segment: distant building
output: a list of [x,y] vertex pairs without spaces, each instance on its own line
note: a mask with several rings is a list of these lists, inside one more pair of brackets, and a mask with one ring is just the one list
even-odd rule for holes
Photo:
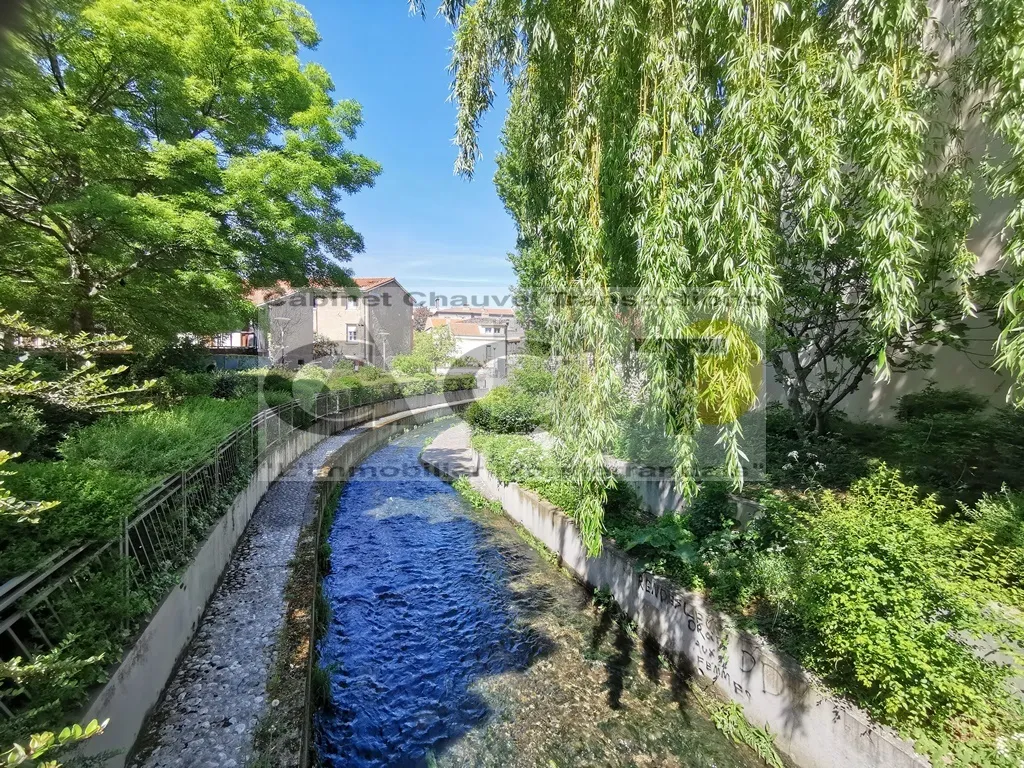
[[445,307],[431,310],[431,317],[450,318],[472,321],[491,320],[505,323],[508,330],[508,337],[510,341],[521,341],[524,337],[524,331],[513,309],[509,308],[467,307]]
[[428,332],[446,326],[450,328],[456,341],[455,357],[470,356],[482,363],[503,359],[522,351],[523,331],[512,309],[498,309],[467,307],[451,307],[433,311],[425,326]]
[[257,339],[260,355],[270,358],[275,364],[297,367],[316,360],[345,358],[355,363],[387,367],[396,355],[408,354],[412,348],[412,314],[414,300],[393,276],[370,278],[354,278],[356,288],[334,287],[306,287],[294,289],[283,284],[274,289],[254,291],[249,299],[262,310]]

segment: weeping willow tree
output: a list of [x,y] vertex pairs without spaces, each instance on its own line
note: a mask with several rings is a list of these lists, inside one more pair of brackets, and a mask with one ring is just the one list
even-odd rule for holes
[[[479,152],[475,133],[494,97],[495,80],[503,78],[513,93],[498,184],[521,232],[517,271],[531,281],[531,311],[542,315],[558,358],[556,427],[569,454],[569,469],[587,499],[579,520],[591,549],[599,549],[607,479],[601,465],[615,433],[615,411],[626,357],[638,360],[650,409],[662,418],[671,441],[677,478],[689,494],[696,492],[696,439],[702,428],[715,430],[729,476],[742,483],[743,436],[738,417],[751,400],[754,385],[746,369],[759,360],[749,344],[769,323],[785,292],[784,273],[816,278],[819,260],[842,263],[858,276],[860,327],[878,377],[889,374],[888,348],[921,318],[923,285],[938,273],[964,315],[974,311],[969,285],[975,262],[965,243],[973,220],[971,167],[962,145],[966,95],[982,89],[991,96],[985,115],[1011,149],[1008,159],[986,165],[995,190],[1019,196],[1024,187],[1021,67],[1024,39],[1018,0],[973,0],[969,12],[939,21],[922,0],[444,0],[439,11],[454,25],[453,94],[458,103],[457,171],[471,175]],[[1024,288],[1018,285],[1002,302],[1006,320],[1000,361],[1017,374],[1024,372],[1024,330],[1016,319]],[[1024,235],[1016,233],[1008,251],[1011,261],[1024,267]],[[709,356],[705,341],[714,335],[718,353]],[[1011,226],[1024,218],[1018,207]]]

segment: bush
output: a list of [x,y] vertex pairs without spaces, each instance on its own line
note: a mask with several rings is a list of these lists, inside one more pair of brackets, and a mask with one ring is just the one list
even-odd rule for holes
[[255,396],[258,391],[258,382],[251,377],[244,377],[230,371],[222,371],[217,373],[212,391],[211,396],[218,399],[231,399]]
[[359,369],[358,374],[364,381],[377,381],[381,379],[387,378],[387,374],[375,365],[364,365]]
[[407,355],[400,355],[393,358],[391,362],[391,366],[394,371],[408,375],[424,374],[428,374],[432,372],[433,368],[431,361],[423,355],[418,355],[411,354]]
[[136,497],[151,485],[151,478],[124,471],[114,471],[102,465],[51,461],[20,463],[14,466],[15,474],[5,479],[5,486],[21,499],[60,501],[59,506],[43,514],[36,525],[15,522],[11,517],[0,516],[0,583],[34,566],[40,558],[73,541],[105,540],[118,533],[120,521],[134,513]]
[[188,373],[207,372],[214,363],[209,351],[201,342],[183,339],[167,345],[149,354],[138,356],[131,366],[132,373],[140,380],[161,377],[172,371],[179,371]]
[[305,366],[297,372],[292,383],[292,392],[294,397],[307,404],[318,394],[328,391],[329,373],[323,368],[314,364]]
[[490,432],[509,433],[524,433],[532,431],[545,422],[544,414],[540,412],[537,402],[526,392],[515,390],[508,386],[499,386],[490,391],[484,398],[475,402],[468,408],[465,418],[473,426]]
[[248,422],[258,410],[256,398],[247,398],[227,401],[208,398],[192,398],[173,408],[149,411],[104,419],[79,430],[62,443],[59,450],[66,462],[129,473],[154,481],[186,468],[206,457],[230,432]]
[[399,380],[398,384],[400,395],[405,398],[432,393],[436,393],[441,391],[442,384],[441,380],[429,375],[421,375],[419,376]]
[[244,378],[250,378],[256,382],[256,389],[265,392],[284,392],[290,395],[292,390],[292,384],[295,374],[286,368],[257,368],[240,371],[237,375]]
[[162,399],[171,402],[191,397],[212,396],[216,382],[216,374],[205,372],[189,372],[178,370],[170,370],[157,382],[157,390]]
[[344,359],[338,359],[329,372],[327,381],[329,389],[338,389],[337,382],[344,378],[355,374],[354,364],[350,360]]
[[982,413],[963,411],[940,411],[930,416],[922,416],[898,425],[890,434],[882,458],[899,465],[909,480],[939,494],[944,505],[955,510],[957,500],[972,503],[986,493],[998,493],[1004,484],[1013,489],[1024,489],[1024,414],[1014,410],[993,410]]
[[450,366],[454,368],[478,368],[482,367],[481,362],[471,355],[467,354],[454,360]]
[[443,387],[444,391],[453,391],[470,390],[475,388],[477,384],[475,375],[471,374],[461,374],[457,375],[452,375],[448,376],[443,379]]
[[566,478],[561,468],[552,454],[527,437],[520,435],[494,434],[481,433],[473,436],[473,447],[484,456],[489,470],[503,483],[513,482],[536,492],[571,517],[575,517],[582,501],[580,490]]
[[932,383],[923,391],[906,395],[900,398],[895,410],[897,420],[903,422],[934,416],[940,414],[953,414],[970,415],[980,413],[989,406],[986,398],[963,388],[948,390],[940,390]]
[[884,722],[906,729],[990,713],[993,700],[1000,697],[1005,672],[981,659],[959,639],[964,634],[977,637],[983,607],[970,598],[974,590],[963,579],[964,570],[956,527],[938,524],[941,508],[933,498],[918,499],[917,489],[902,482],[899,473],[882,465],[874,474],[855,483],[848,494],[820,493],[813,505],[798,509],[794,575],[795,609],[812,642],[808,647],[808,659],[814,667]]
[[45,428],[39,409],[26,403],[14,403],[0,409],[0,450],[5,450],[11,453],[26,453],[30,451],[38,437],[44,432]]
[[554,385],[554,376],[548,368],[546,358],[524,355],[516,357],[514,363],[511,367],[509,385],[514,388],[528,393],[532,395],[542,397],[550,395]]

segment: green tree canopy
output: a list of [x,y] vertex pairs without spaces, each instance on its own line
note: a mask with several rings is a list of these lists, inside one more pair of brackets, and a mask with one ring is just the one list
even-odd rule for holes
[[[941,273],[943,295],[925,305],[957,306],[961,315],[974,312],[969,280],[976,262],[965,243],[973,219],[971,162],[962,148],[967,94],[992,94],[981,110],[1012,151],[986,169],[994,190],[1022,197],[1024,21],[1014,0],[975,0],[948,19],[934,19],[925,0],[852,0],[848,2],[720,0],[443,0],[440,10],[456,28],[453,62],[459,171],[471,174],[478,154],[476,127],[493,100],[495,76],[502,74],[513,93],[498,184],[520,228],[520,256],[514,266],[532,285],[529,313],[542,318],[560,365],[555,417],[574,479],[586,491],[580,517],[589,544],[599,548],[606,483],[602,456],[612,442],[623,357],[636,357],[651,407],[664,415],[676,457],[676,476],[694,493],[700,416],[751,383],[740,375],[728,381],[707,365],[700,343],[690,343],[696,322],[716,327],[728,358],[768,327],[786,289],[784,270],[804,270],[805,284],[838,260],[864,293],[857,306],[858,333],[879,376],[888,374],[891,342],[905,335],[922,314],[922,295]],[[1006,296],[1003,363],[1024,375],[1024,337],[1017,322],[1020,288]],[[743,458],[739,423],[715,425],[730,475],[741,482]],[[1012,261],[1023,263],[1019,225],[1008,250]],[[622,312],[616,289],[630,293],[632,310]]]
[[392,367],[397,371],[408,374],[431,373],[444,366],[451,364],[457,344],[451,329],[447,324],[424,331],[415,331],[413,335],[413,349],[409,355],[396,356],[392,362]]
[[359,105],[332,99],[333,83],[321,65],[300,63],[298,49],[318,45],[318,33],[307,11],[290,0],[41,0],[27,5],[17,30],[2,32],[5,55],[0,73],[0,303],[58,330],[117,332],[138,343],[187,331],[202,334],[228,329],[245,315],[244,289],[285,279],[299,286],[311,281],[347,282],[340,264],[363,245],[338,208],[342,196],[372,183],[380,166],[345,147],[361,120]]

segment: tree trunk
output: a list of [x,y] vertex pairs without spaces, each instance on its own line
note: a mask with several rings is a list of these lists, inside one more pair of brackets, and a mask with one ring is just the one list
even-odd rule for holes
[[813,412],[813,421],[814,433],[818,436],[822,436],[826,434],[827,430],[827,418],[825,413],[818,407],[814,407]]
[[69,325],[71,333],[92,333],[95,328],[95,319],[93,305],[93,299],[99,290],[89,268],[81,263],[76,249],[71,259],[71,279],[76,282],[75,293],[75,303],[69,318]]
[[794,419],[795,424],[802,430],[807,418],[800,398],[800,386],[794,374],[786,368],[781,355],[777,352],[771,352],[771,360],[776,379],[782,386],[786,396],[786,403]]

